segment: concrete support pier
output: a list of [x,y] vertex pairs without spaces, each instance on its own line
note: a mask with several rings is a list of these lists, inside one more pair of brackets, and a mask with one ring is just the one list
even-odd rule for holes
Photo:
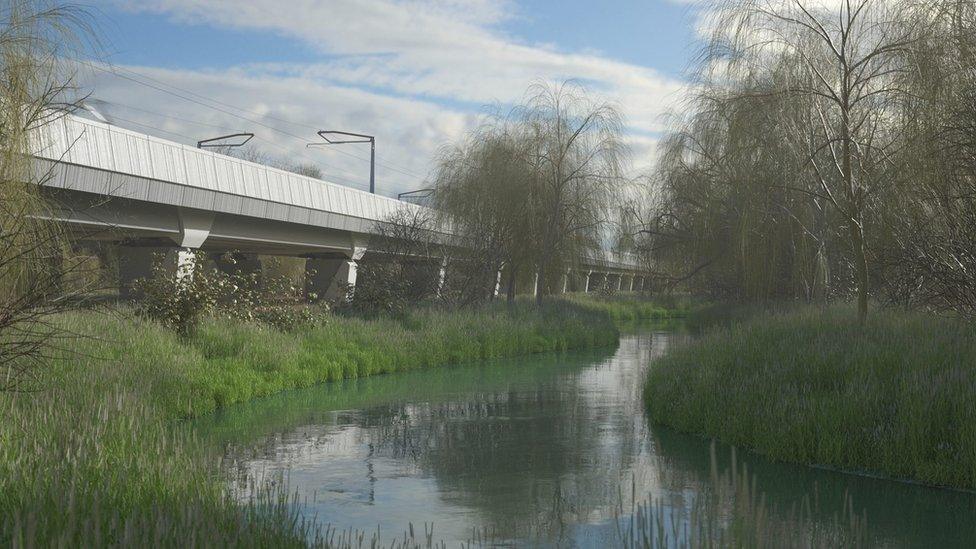
[[309,295],[315,293],[315,300],[334,301],[347,298],[347,291],[356,286],[358,262],[366,252],[366,248],[357,246],[352,249],[349,256],[317,258],[311,258],[306,261],[306,290]]

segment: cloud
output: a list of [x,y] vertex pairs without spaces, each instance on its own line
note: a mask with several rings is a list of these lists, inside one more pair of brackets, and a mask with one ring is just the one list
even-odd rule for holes
[[[579,79],[595,92],[620,105],[631,129],[644,136],[665,130],[661,115],[681,98],[685,84],[647,67],[618,61],[593,53],[562,52],[551,45],[529,43],[506,33],[502,24],[519,15],[519,7],[508,0],[437,0],[432,2],[385,0],[291,0],[284,9],[280,0],[148,0],[138,3],[116,2],[120,9],[161,15],[183,23],[274,33],[301,41],[321,54],[321,60],[311,63],[271,63],[217,68],[212,71],[166,71],[144,67],[139,70],[207,95],[216,93],[230,103],[268,112],[269,116],[319,123],[327,112],[330,125],[377,134],[379,150],[389,164],[406,167],[411,173],[426,174],[438,145],[458,137],[474,125],[483,104],[516,102],[532,80]],[[132,90],[135,84],[122,81],[110,86],[116,98],[147,92]],[[390,170],[389,176],[397,190],[418,185],[403,174]],[[358,169],[330,153],[330,159],[345,171]],[[181,111],[188,117],[203,116],[200,109],[182,107]],[[98,85],[104,88],[108,79],[101,78]]]
[[[153,86],[140,85],[128,79],[115,77],[100,69],[88,70],[89,85],[97,91],[96,107],[116,124],[190,144],[204,138],[241,131],[256,133],[255,147],[270,155],[295,162],[320,164],[327,179],[364,189],[369,184],[368,146],[346,145],[341,148],[306,148],[305,143],[319,141],[315,130],[333,128],[372,133],[377,136],[377,187],[383,194],[394,195],[398,192],[421,187],[439,147],[447,139],[456,138],[477,123],[479,114],[460,111],[423,101],[388,96],[350,87],[332,86],[301,78],[285,78],[235,69],[208,72],[120,66],[113,69],[121,75]],[[164,88],[193,101],[184,100],[154,88]]]

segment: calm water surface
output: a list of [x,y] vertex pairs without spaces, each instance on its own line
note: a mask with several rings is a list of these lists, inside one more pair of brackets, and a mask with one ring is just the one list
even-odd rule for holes
[[[303,511],[324,524],[380,532],[387,541],[413,523],[419,530],[433,521],[434,538],[454,546],[486,528],[497,539],[514,540],[521,545],[601,547],[614,544],[621,502],[650,495],[674,509],[686,508],[710,478],[709,441],[648,425],[640,395],[650,361],[688,338],[675,330],[645,329],[623,336],[617,349],[531,357],[327,384],[234,407],[195,423],[200,435],[225,449],[226,460],[237,472],[232,478],[270,479],[286,476],[289,489],[308,502]],[[756,456],[739,456],[757,476],[758,487],[773,507],[788,509],[808,493],[820,501],[817,519],[826,523],[841,510],[846,493],[867,517],[870,541],[879,546],[976,547],[976,495],[802,467],[771,463]]]

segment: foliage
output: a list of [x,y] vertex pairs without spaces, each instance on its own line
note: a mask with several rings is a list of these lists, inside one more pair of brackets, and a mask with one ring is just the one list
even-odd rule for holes
[[439,298],[440,282],[440,268],[446,252],[435,241],[435,221],[430,210],[404,205],[375,226],[375,236],[371,239],[368,255],[358,262],[356,286],[348,289],[339,304],[341,309],[348,309],[367,315],[390,314],[402,314],[408,307]]
[[970,275],[974,253],[972,191],[975,178],[972,164],[973,106],[976,8],[967,2],[861,0],[838,4],[782,3],[730,0],[712,11],[712,35],[701,55],[695,100],[662,147],[661,161],[652,183],[661,191],[648,193],[638,245],[657,261],[663,277],[675,284],[716,297],[758,300],[796,298],[809,301],[856,297],[862,318],[871,294],[880,301],[962,311],[973,311],[974,279]]
[[853,310],[835,307],[826,311],[810,310],[766,316],[712,332],[652,364],[645,396],[651,418],[681,430],[704,434],[736,446],[753,449],[774,459],[866,471],[933,484],[972,489],[976,486],[976,409],[972,405],[976,390],[976,343],[971,324],[957,320],[887,310],[873,316],[861,327]]
[[[134,286],[141,298],[137,310],[141,315],[169,327],[184,337],[189,336],[206,317],[217,316],[245,321],[258,320],[284,330],[291,330],[314,321],[315,314],[300,302],[301,290],[286,276],[263,276],[255,272],[225,272],[215,267],[207,268],[207,254],[199,251],[174,250],[170,253],[157,255],[149,278],[137,280]],[[232,267],[236,262],[232,253],[219,258]]]
[[471,281],[466,285],[473,294],[466,300],[489,299],[494,295],[497,274],[504,266],[509,300],[515,299],[515,282],[520,271],[539,275],[538,303],[556,286],[565,270],[586,253],[600,247],[610,202],[621,181],[620,166],[623,150],[620,137],[622,122],[614,106],[595,99],[576,83],[538,84],[531,86],[523,103],[506,115],[491,118],[452,149],[444,151],[437,170],[435,200],[469,251],[464,260]]
[[[226,495],[213,473],[215,465],[197,441],[171,423],[154,404],[152,386],[135,387],[157,376],[137,380],[121,373],[127,368],[114,361],[82,360],[75,364],[68,360],[56,366],[56,376],[46,378],[52,387],[30,398],[4,398],[0,430],[0,545],[11,547],[84,546],[149,546],[184,547],[189,545],[258,547],[277,546],[304,547],[306,535],[314,533],[300,518],[296,507],[278,494],[260,491],[244,506]],[[173,357],[161,357],[159,365],[169,364]]]
[[609,296],[598,295],[591,293],[576,293],[564,295],[560,298],[587,309],[607,314],[615,321],[632,321],[683,318],[703,308],[702,303],[687,297],[675,296],[649,297],[628,293],[620,293]]
[[50,166],[37,165],[31,160],[32,132],[55,119],[73,105],[63,103],[71,83],[59,59],[71,53],[71,44],[87,33],[85,13],[69,7],[23,0],[9,0],[0,5],[0,114],[0,389],[16,389],[33,378],[35,369],[42,364],[63,335],[49,321],[51,315],[75,306],[75,297],[86,289],[62,284],[65,278],[82,270],[83,266],[63,260],[67,246],[62,226],[47,220],[56,205],[42,193],[40,186],[51,178]]

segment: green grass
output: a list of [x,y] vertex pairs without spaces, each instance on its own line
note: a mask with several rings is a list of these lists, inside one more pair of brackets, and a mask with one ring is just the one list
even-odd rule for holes
[[620,293],[611,296],[607,296],[592,292],[567,294],[562,299],[592,311],[606,313],[616,322],[630,322],[646,320],[665,320],[685,317],[702,307],[698,301],[686,296],[645,296],[634,292]]
[[0,546],[40,545],[290,546],[301,545],[316,533],[298,519],[293,505],[277,495],[257,491],[258,499],[246,506],[230,500],[221,485],[215,460],[178,420],[205,414],[221,406],[324,381],[440,366],[463,361],[614,344],[619,336],[607,316],[564,303],[549,303],[540,310],[524,305],[455,312],[420,311],[399,319],[362,320],[329,316],[319,325],[294,333],[281,333],[259,325],[220,321],[206,321],[196,335],[184,340],[155,324],[124,315],[77,313],[57,319],[65,329],[98,336],[65,342],[73,351],[38,370],[37,392],[0,395]]
[[651,419],[684,431],[714,437],[733,445],[748,448],[777,460],[824,465],[959,488],[976,489],[976,345],[976,331],[971,323],[921,314],[875,311],[864,326],[859,326],[853,312],[845,307],[822,311],[812,309],[770,315],[714,331],[654,362],[650,369],[645,396]]

